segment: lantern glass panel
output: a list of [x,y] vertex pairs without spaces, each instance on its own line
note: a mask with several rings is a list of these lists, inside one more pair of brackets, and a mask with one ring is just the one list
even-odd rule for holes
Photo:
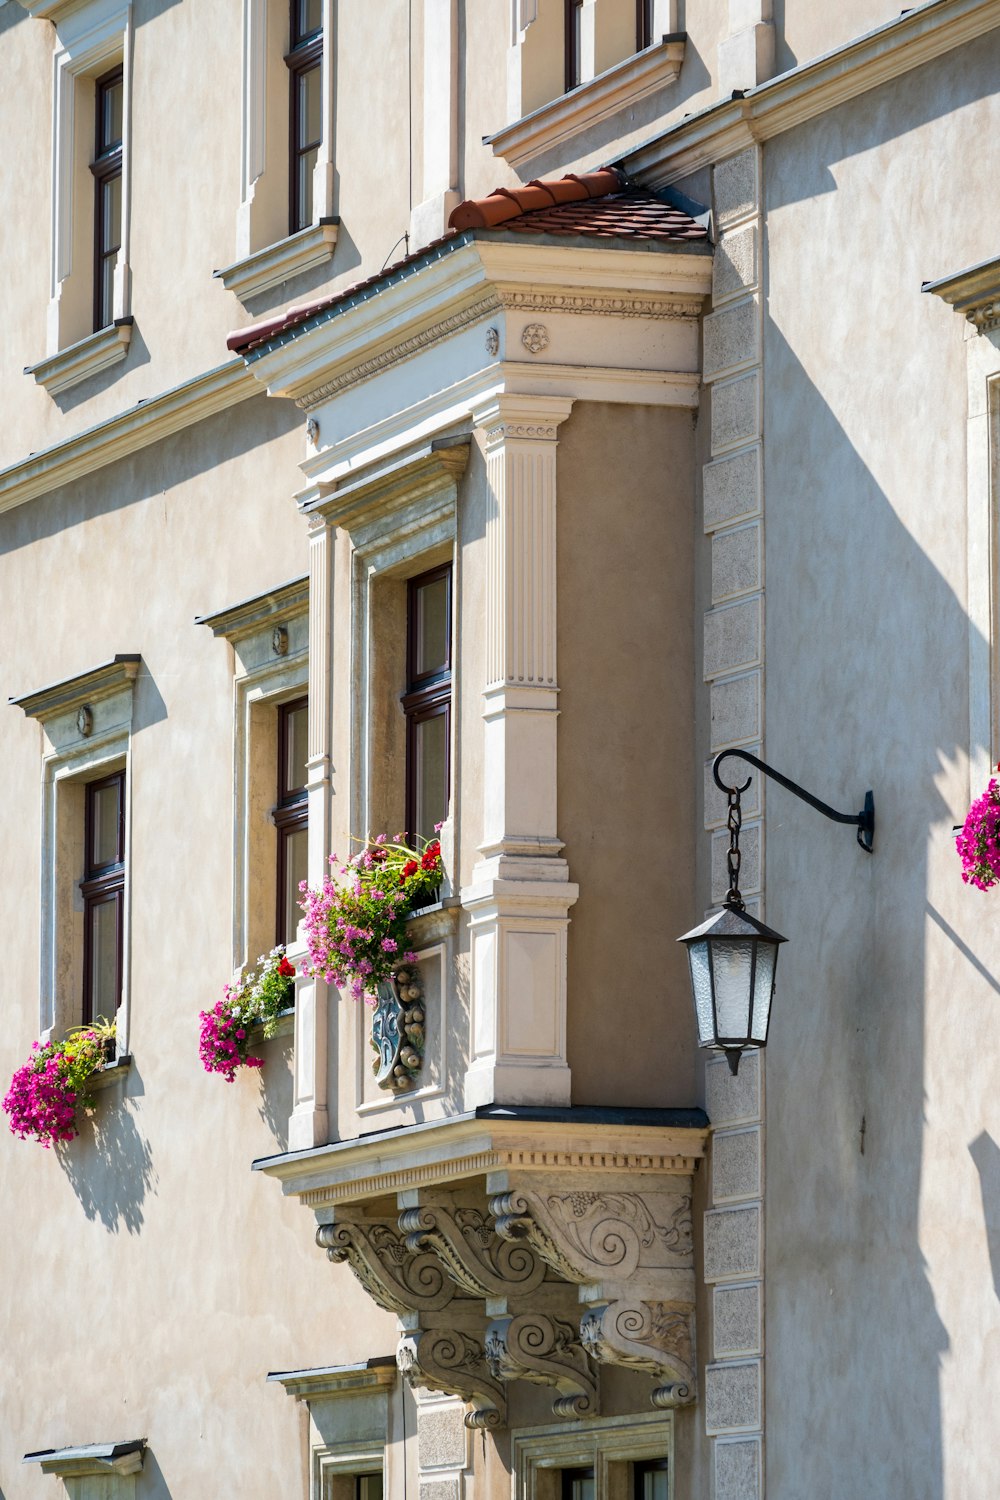
[[751,1003],[751,977],[754,943],[746,939],[726,939],[714,941],[712,957],[714,973],[716,1009],[719,1039],[747,1037]]
[[777,944],[760,940],[757,945],[755,980],[750,1034],[754,1042],[762,1045],[766,1042],[769,1013],[773,991],[777,952]]
[[713,1014],[711,972],[708,954],[708,942],[702,941],[693,943],[688,946],[688,955],[700,1045],[708,1045],[714,1041],[714,1018]]

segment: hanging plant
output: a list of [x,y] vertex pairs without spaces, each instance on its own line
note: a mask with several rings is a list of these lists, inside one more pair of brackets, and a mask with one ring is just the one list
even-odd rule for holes
[[294,1004],[294,988],[295,966],[288,960],[283,944],[258,959],[256,964],[238,971],[231,983],[225,985],[223,998],[209,1011],[200,1013],[200,1031],[199,1052],[205,1071],[221,1074],[229,1083],[234,1081],[236,1071],[243,1066],[255,1069],[263,1068],[264,1059],[249,1055],[252,1029],[259,1024],[266,1040],[275,1034],[280,1014]]
[[409,846],[400,835],[392,842],[380,834],[346,864],[338,863],[336,855],[330,857],[331,872],[319,890],[303,887],[304,924],[308,949],[308,971],[374,1005],[379,985],[389,982],[402,963],[415,964],[417,956],[407,950],[407,923],[414,910],[434,898],[441,883],[443,870],[439,840],[429,840],[420,849]]
[[34,1042],[30,1059],[15,1072],[1,1107],[9,1117],[11,1131],[23,1139],[31,1136],[47,1149],[55,1142],[70,1141],[78,1135],[77,1114],[79,1107],[90,1104],[92,1084],[113,1055],[115,1024],[100,1018],[89,1026],[73,1028],[63,1040],[48,1043]]
[[962,880],[982,890],[988,889],[1000,881],[1000,786],[996,779],[991,779],[985,792],[972,803],[963,825],[956,839],[956,847],[962,862]]

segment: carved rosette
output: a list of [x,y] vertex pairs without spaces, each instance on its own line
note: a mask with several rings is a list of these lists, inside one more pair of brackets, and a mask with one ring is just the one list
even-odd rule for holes
[[533,1383],[556,1386],[559,1394],[553,1404],[554,1414],[565,1417],[579,1417],[598,1414],[599,1402],[597,1376],[571,1324],[533,1311],[493,1320],[487,1331],[484,1351],[490,1368],[496,1377],[506,1381],[520,1379]]
[[363,1287],[381,1307],[401,1315],[417,1310],[428,1311],[438,1310],[447,1305],[455,1295],[455,1285],[445,1274],[437,1258],[429,1253],[413,1255],[396,1228],[382,1220],[345,1219],[317,1228],[317,1245],[326,1250],[330,1261],[347,1263]]
[[502,1386],[493,1376],[481,1345],[473,1337],[455,1328],[432,1328],[405,1332],[400,1338],[396,1358],[399,1369],[411,1385],[458,1395],[473,1404],[473,1409],[465,1418],[466,1427],[493,1429],[507,1425],[506,1395]]
[[474,1297],[524,1296],[536,1290],[544,1279],[546,1268],[528,1245],[498,1239],[491,1219],[477,1208],[430,1204],[402,1211],[399,1221],[408,1248],[413,1252],[426,1251],[435,1254],[459,1288]]
[[581,1338],[584,1349],[595,1361],[625,1366],[650,1373],[678,1392],[682,1386],[688,1395],[668,1404],[682,1404],[682,1400],[693,1399],[694,1384],[693,1309],[690,1304],[678,1302],[617,1301],[588,1308],[581,1322]]

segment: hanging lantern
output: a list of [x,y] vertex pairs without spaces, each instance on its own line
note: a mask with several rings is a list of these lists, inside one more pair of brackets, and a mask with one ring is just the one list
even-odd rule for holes
[[740,1055],[745,1048],[766,1046],[778,951],[785,938],[748,914],[739,903],[729,902],[722,909],[700,926],[678,939],[687,947],[700,1046],[724,1051],[732,1073],[737,1075]]

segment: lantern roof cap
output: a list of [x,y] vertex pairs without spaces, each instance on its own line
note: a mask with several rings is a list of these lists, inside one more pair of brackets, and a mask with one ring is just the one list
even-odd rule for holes
[[741,938],[762,939],[775,943],[782,943],[788,940],[776,931],[734,904],[727,903],[699,926],[676,940],[685,943],[707,938]]

